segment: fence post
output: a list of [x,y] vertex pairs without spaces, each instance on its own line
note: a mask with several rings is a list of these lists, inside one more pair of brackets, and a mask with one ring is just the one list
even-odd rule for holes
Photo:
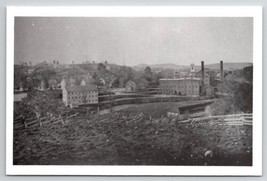
[[97,108],[97,119],[99,115],[99,105]]
[[27,124],[25,119],[24,122],[24,127],[27,128]]

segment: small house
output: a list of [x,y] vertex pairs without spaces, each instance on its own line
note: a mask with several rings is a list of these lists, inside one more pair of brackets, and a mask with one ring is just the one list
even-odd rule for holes
[[126,91],[131,92],[136,91],[136,83],[134,81],[130,80],[128,82],[127,80],[125,87]]

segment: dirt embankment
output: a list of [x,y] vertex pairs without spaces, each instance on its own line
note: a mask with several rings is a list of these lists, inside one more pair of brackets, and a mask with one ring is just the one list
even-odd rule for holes
[[[96,119],[84,116],[75,118],[69,121],[64,125],[59,124],[33,128],[22,129],[14,131],[14,164],[17,165],[231,165],[252,165],[252,126],[235,126],[210,124],[210,122],[188,123],[178,123],[172,120],[166,118],[160,119],[152,119],[146,113],[140,116],[121,111],[111,115],[106,115],[100,116]],[[211,151],[212,155],[204,156],[207,150]]]

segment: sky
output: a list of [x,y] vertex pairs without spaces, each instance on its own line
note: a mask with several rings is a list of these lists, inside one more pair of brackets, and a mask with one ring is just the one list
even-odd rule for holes
[[76,63],[81,63],[85,61],[92,61],[99,62],[106,61],[117,64],[131,66],[141,64],[153,64],[174,63],[178,65],[200,64],[201,60],[207,64],[218,63],[221,59],[225,62],[253,62],[253,19],[248,17],[197,17],[193,18],[185,17],[171,18],[145,17],[50,17],[15,17],[15,31],[14,60],[16,64],[30,61],[34,64],[45,61],[50,63],[54,60],[58,61],[62,64],[75,62]]

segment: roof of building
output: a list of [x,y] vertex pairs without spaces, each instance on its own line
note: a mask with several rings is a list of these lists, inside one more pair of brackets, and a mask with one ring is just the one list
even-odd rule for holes
[[86,86],[66,86],[66,90],[69,92],[75,92],[73,91],[77,92],[92,91],[93,91],[97,90],[97,86],[95,85],[90,85]]

